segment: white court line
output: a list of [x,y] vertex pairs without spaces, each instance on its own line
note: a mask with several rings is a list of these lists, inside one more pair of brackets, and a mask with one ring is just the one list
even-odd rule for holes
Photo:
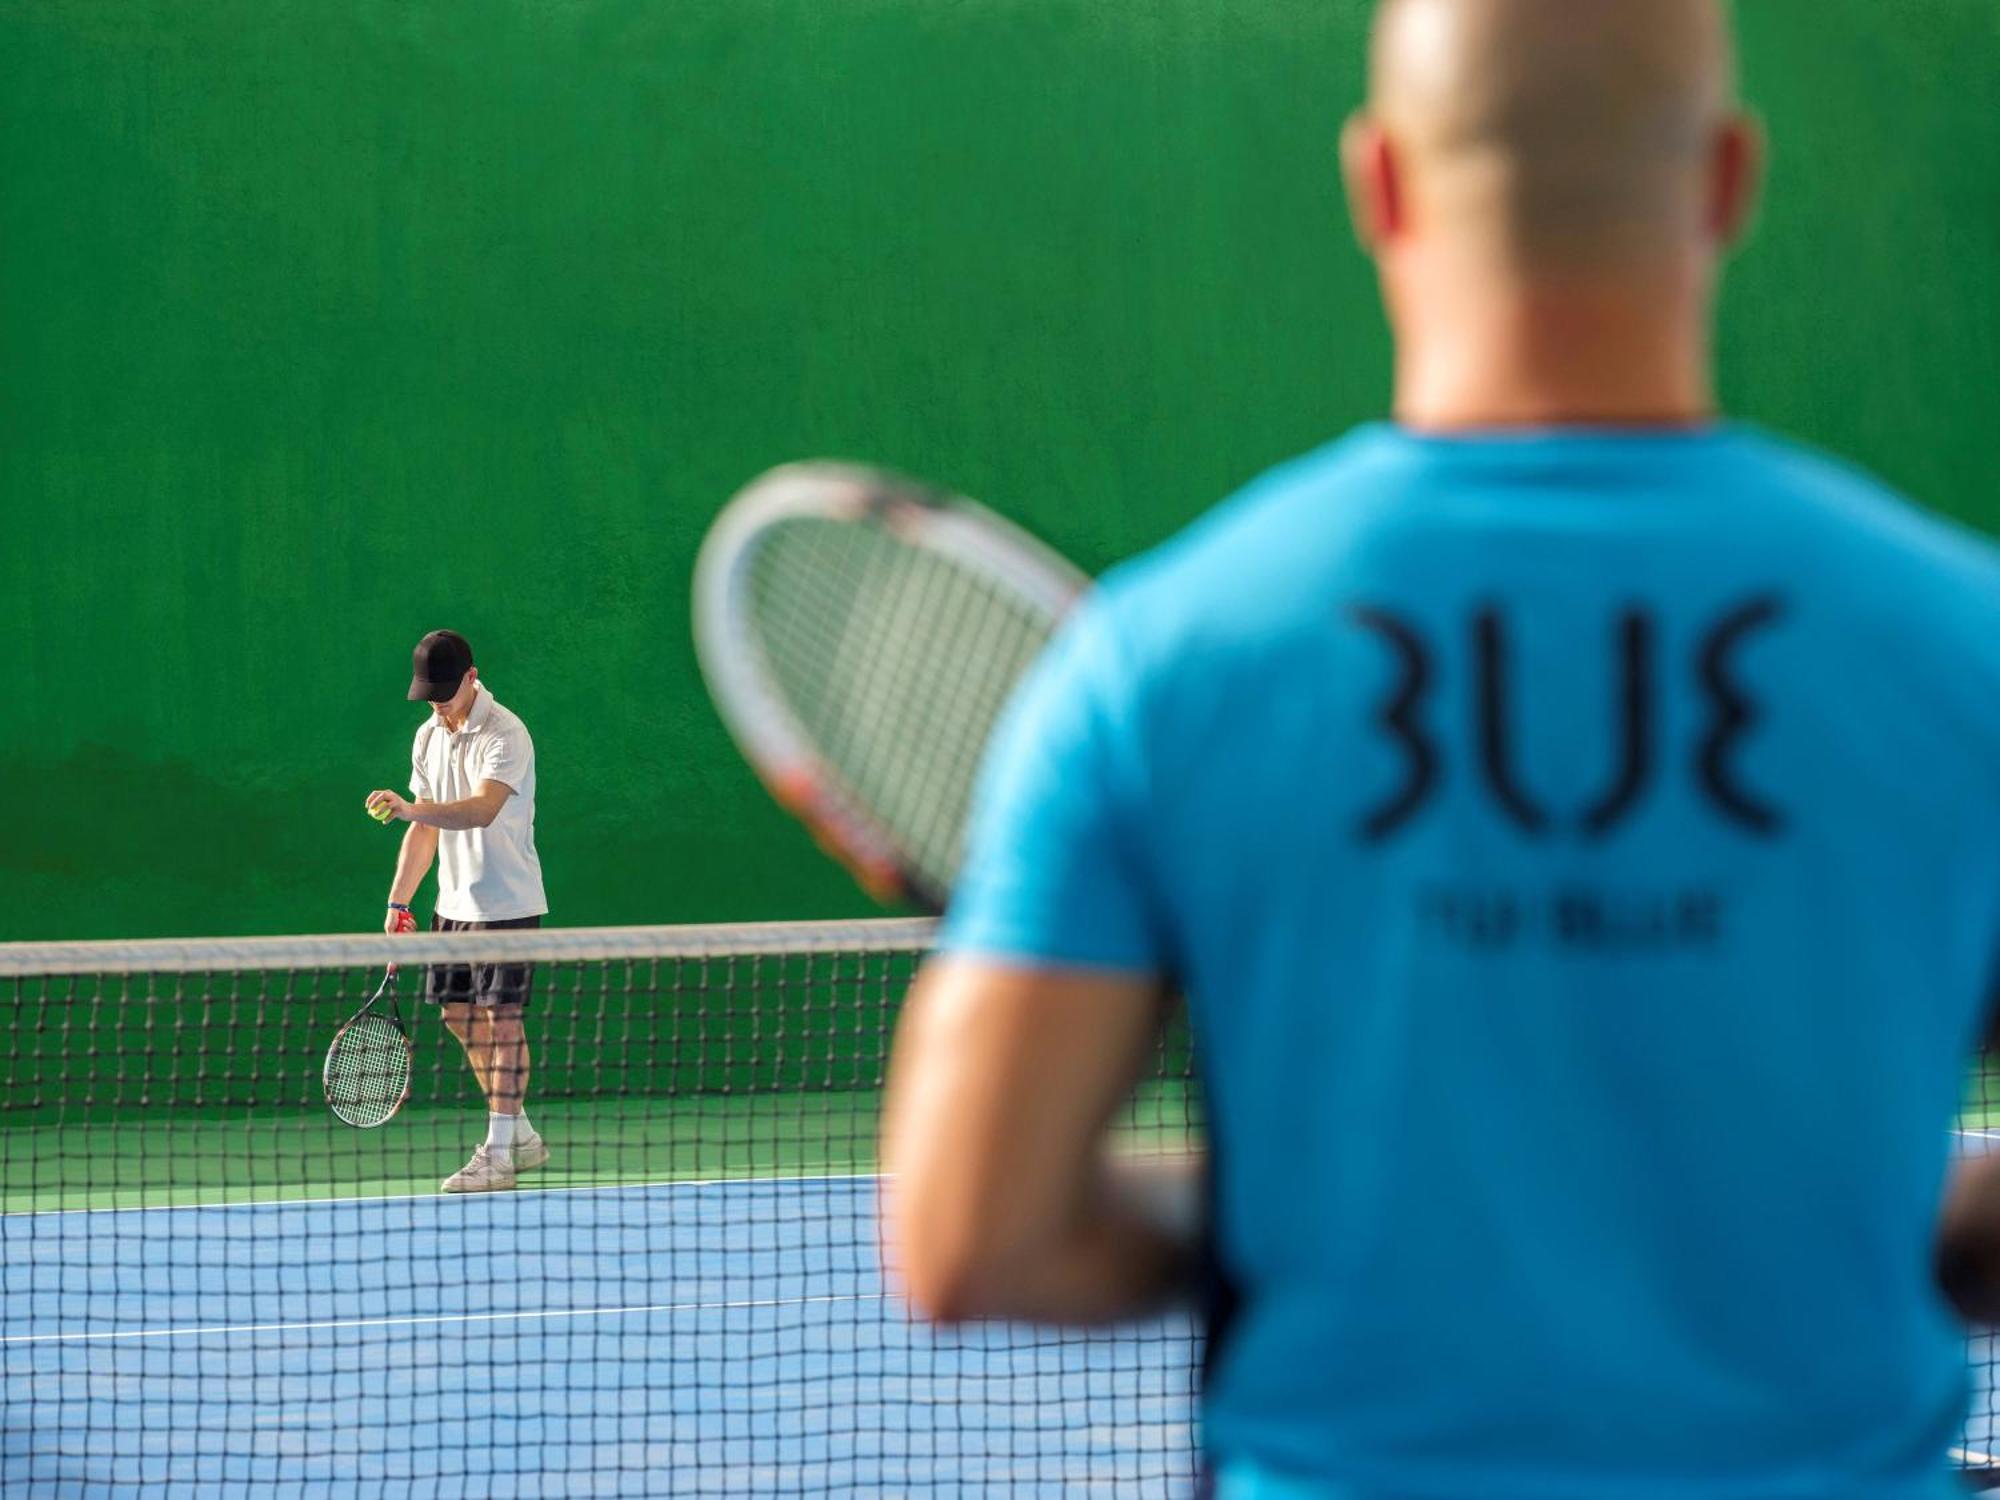
[[[216,1202],[119,1205],[73,1208],[0,1210],[0,1219],[76,1215],[280,1208],[332,1205],[365,1205],[395,1202],[443,1201],[457,1196],[471,1202],[474,1195],[453,1195],[436,1192]],[[524,1197],[573,1193],[611,1193],[673,1188],[700,1189],[760,1185],[805,1185],[876,1180],[882,1175],[871,1171],[787,1176],[747,1176],[701,1179],[664,1179],[642,1183],[598,1184],[517,1188],[499,1197],[501,1201],[517,1201]],[[145,1189],[97,1189],[96,1191],[146,1191]]]
[[218,1325],[0,1336],[0,1345],[76,1342],[274,1332],[307,1332],[367,1328],[567,1319],[646,1314],[745,1310],[784,1307],[890,1301],[888,1293],[874,1293],[702,1302],[667,1303],[601,1308],[537,1310],[474,1314],[427,1315],[301,1322]]
[[[398,1202],[440,1201],[453,1195],[429,1192],[356,1196],[244,1200],[223,1202],[116,1205],[74,1208],[16,1209],[0,1211],[0,1219],[81,1215],[282,1208],[331,1205],[364,1205]],[[529,1196],[575,1193],[644,1192],[662,1188],[689,1189],[732,1188],[758,1184],[799,1185],[880,1180],[884,1173],[858,1171],[784,1176],[751,1176],[696,1179],[663,1179],[639,1183],[578,1185],[517,1188],[506,1196],[514,1201]],[[1955,1130],[1951,1133],[1958,1139],[2000,1140],[2000,1126]],[[112,1189],[108,1191],[141,1191],[145,1189]]]

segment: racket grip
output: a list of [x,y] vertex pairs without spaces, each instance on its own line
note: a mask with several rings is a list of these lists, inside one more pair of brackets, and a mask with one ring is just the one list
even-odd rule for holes
[[[418,925],[413,913],[408,905],[391,901],[389,908],[396,912],[395,932],[399,934],[418,931]],[[386,974],[393,979],[399,972],[399,965],[392,962],[386,966]]]

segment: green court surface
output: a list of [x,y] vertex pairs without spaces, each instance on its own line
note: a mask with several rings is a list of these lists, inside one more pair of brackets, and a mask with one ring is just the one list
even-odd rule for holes
[[[354,1130],[317,1108],[183,1110],[163,1119],[137,1107],[124,1116],[12,1124],[0,1136],[0,1213],[384,1197],[433,1193],[484,1136],[484,1112],[473,1102],[462,1108],[410,1108],[376,1130]],[[530,1101],[530,1116],[554,1152],[549,1164],[522,1181],[535,1189],[589,1189],[699,1180],[828,1177],[873,1174],[880,1095],[869,1090],[831,1093]],[[1135,1103],[1125,1140],[1136,1148],[1179,1149],[1187,1140],[1188,1099],[1183,1085],[1151,1085]]]
[[1969,1082],[1959,1122],[1960,1132],[2000,1132],[2000,1069],[1988,1065],[1975,1072]]

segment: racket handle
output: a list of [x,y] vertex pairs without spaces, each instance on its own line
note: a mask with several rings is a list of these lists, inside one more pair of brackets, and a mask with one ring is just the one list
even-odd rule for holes
[[[404,903],[390,901],[387,908],[396,914],[394,919],[393,928],[396,934],[418,931],[418,924],[410,906]],[[387,965],[387,977],[394,978],[398,972],[398,965],[391,963]]]
[[[415,932],[419,927],[413,913],[407,904],[391,901],[387,907],[396,913],[394,928],[395,933]],[[399,966],[391,961],[386,967],[387,978],[394,979],[399,971]]]

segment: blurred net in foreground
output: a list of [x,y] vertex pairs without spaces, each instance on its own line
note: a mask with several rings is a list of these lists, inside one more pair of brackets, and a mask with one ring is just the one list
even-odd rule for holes
[[[932,929],[924,922],[0,947],[0,1492],[11,1495],[420,1496],[1187,1494],[1192,1488],[1193,1330],[1182,1321],[1088,1335],[989,1326],[941,1335],[909,1323],[881,1278],[874,1223],[875,1116],[894,1018]],[[456,1044],[420,1002],[423,963],[534,960],[529,1114],[555,1154],[514,1193],[444,1198],[436,1188],[484,1135],[484,1106]],[[388,957],[398,958],[418,1057],[411,1103],[383,1128],[360,1132],[333,1121],[322,1098],[321,1059],[336,1028],[371,992]],[[1199,1131],[1188,1051],[1172,1037],[1121,1126],[1135,1148],[1179,1149]],[[1960,1461],[1984,1469],[1996,1444],[1991,1338],[1973,1339],[1974,1407]],[[1959,1147],[1976,1153],[2000,1136],[2000,1081],[1979,1075],[1967,1106]]]
[[[1088,1336],[992,1326],[940,1334],[911,1324],[881,1278],[874,1220],[876,1115],[892,1025],[931,928],[922,921],[829,925],[0,947],[0,1489],[11,1495],[148,1494],[381,1496],[1184,1493],[1192,1486],[1193,1336],[1183,1321]],[[485,1135],[485,1109],[458,1045],[420,1002],[423,963],[535,959],[528,1114],[555,1154],[514,1193],[441,1197],[436,1188]],[[405,965],[402,990],[418,1053],[411,1103],[382,1128],[357,1132],[330,1117],[320,1067],[334,1030],[368,997],[392,953]],[[1166,1045],[1124,1128],[1138,1146],[1180,1147],[1193,1132],[1186,1048]]]

